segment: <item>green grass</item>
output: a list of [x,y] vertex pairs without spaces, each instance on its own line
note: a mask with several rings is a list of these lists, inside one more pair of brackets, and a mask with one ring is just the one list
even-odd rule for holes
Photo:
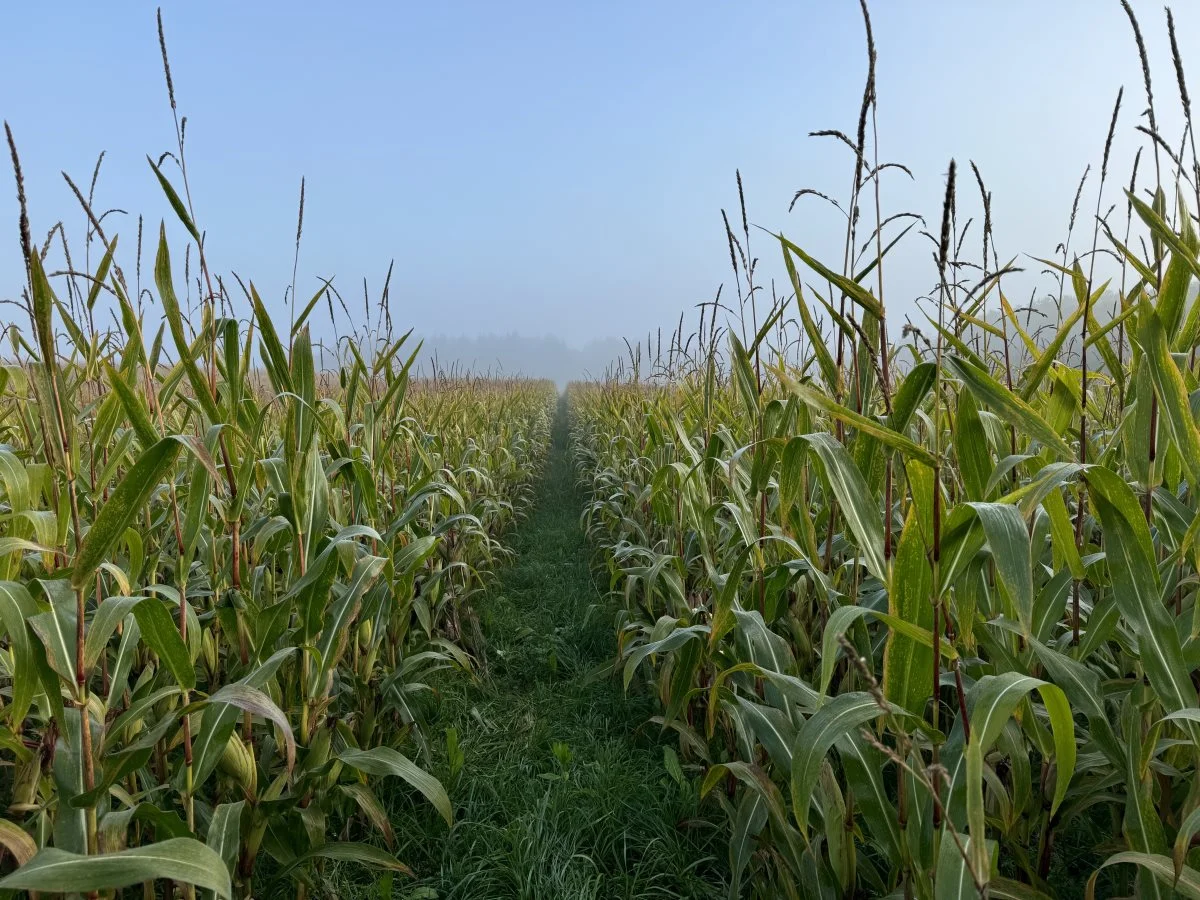
[[590,548],[578,522],[582,505],[568,451],[565,404],[560,404],[552,448],[533,511],[511,538],[516,557],[476,606],[486,641],[487,675],[472,684],[459,674],[449,674],[436,685],[439,703],[431,705],[431,736],[455,728],[465,760],[460,773],[452,779],[444,744],[434,748],[434,772],[446,782],[456,807],[456,825],[449,831],[404,792],[385,799],[397,836],[397,856],[416,871],[418,880],[370,881],[364,872],[339,867],[340,893],[344,897],[451,898],[551,898],[555,900],[724,897],[727,893],[725,837],[705,819],[692,786],[680,787],[667,773],[657,727],[646,723],[654,708],[647,698],[624,697],[619,681],[594,673],[615,655],[611,612],[589,573]]

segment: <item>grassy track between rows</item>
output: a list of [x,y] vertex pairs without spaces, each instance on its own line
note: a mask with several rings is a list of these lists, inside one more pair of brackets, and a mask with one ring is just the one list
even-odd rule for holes
[[581,499],[569,453],[565,401],[560,401],[553,444],[533,509],[510,540],[516,556],[476,605],[486,643],[487,674],[474,683],[450,672],[435,685],[441,697],[430,733],[440,738],[448,728],[455,728],[464,757],[460,772],[453,776],[444,744],[434,748],[435,772],[446,782],[456,807],[456,824],[449,834],[425,809],[397,796],[388,803],[398,842],[398,857],[414,868],[419,880],[369,884],[348,869],[346,896],[409,898],[567,900],[637,898],[711,898],[727,896],[724,840],[702,817],[693,787],[682,787],[668,774],[648,698],[624,697],[619,681],[594,675],[615,653],[611,613],[589,571],[590,548],[580,526]]

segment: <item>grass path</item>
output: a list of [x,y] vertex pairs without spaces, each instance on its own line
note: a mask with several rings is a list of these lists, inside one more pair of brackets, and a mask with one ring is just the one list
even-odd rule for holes
[[579,524],[582,503],[569,453],[565,406],[561,400],[550,455],[533,511],[510,538],[516,556],[477,605],[487,645],[488,676],[476,683],[452,674],[435,685],[441,694],[429,734],[440,738],[446,728],[455,728],[465,760],[457,777],[451,778],[444,745],[435,749],[435,771],[446,782],[457,809],[452,831],[409,802],[389,803],[399,845],[397,855],[418,873],[417,884],[397,877],[394,888],[358,895],[402,898],[564,900],[635,898],[710,898],[725,897],[725,849],[718,832],[702,817],[693,788],[680,786],[668,775],[656,727],[645,725],[653,710],[647,700],[623,696],[619,681],[591,674],[613,655],[612,612],[593,583],[589,569],[590,548]]

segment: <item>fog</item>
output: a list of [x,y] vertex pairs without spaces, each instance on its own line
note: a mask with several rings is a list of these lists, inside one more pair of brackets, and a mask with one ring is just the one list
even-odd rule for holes
[[506,335],[486,335],[475,337],[435,335],[425,340],[421,355],[421,372],[441,371],[458,367],[479,373],[515,375],[551,379],[561,388],[574,379],[603,377],[605,373],[625,351],[624,341],[618,338],[598,339],[576,348],[557,336],[532,337],[511,333]]

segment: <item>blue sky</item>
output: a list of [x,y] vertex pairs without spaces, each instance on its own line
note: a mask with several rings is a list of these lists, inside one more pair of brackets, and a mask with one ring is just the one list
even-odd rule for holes
[[[302,296],[330,275],[349,297],[360,298],[365,275],[375,296],[393,257],[393,319],[424,334],[551,333],[577,345],[598,336],[646,334],[712,294],[730,275],[719,209],[736,207],[735,168],[743,171],[751,220],[839,263],[842,227],[836,212],[812,201],[787,212],[793,191],[810,185],[844,199],[850,178],[849,156],[833,142],[805,136],[818,127],[853,131],[865,72],[862,23],[854,0],[725,3],[539,2],[358,3],[345,6],[222,2],[169,4],[164,11],[177,97],[188,122],[188,161],[197,212],[214,269],[250,276],[278,311],[291,275],[298,183],[307,177],[307,205],[298,281]],[[1085,164],[1098,165],[1113,100],[1124,83],[1126,98],[1109,197],[1128,176],[1144,95],[1132,39],[1118,2],[1106,0],[876,0],[872,10],[878,48],[881,158],[907,163],[916,179],[895,175],[883,182],[884,213],[911,209],[936,222],[948,159],[978,162],[992,190],[1000,255],[1049,254],[1064,236],[1071,200]],[[0,40],[0,115],[12,125],[22,155],[36,241],[60,218],[79,243],[84,220],[58,172],[88,181],[97,153],[106,150],[96,204],[130,211],[110,219],[130,271],[138,212],[180,234],[145,162],[175,142],[156,40],[153,4],[118,4],[22,4],[6,11],[6,36]],[[1135,2],[1152,56],[1161,125],[1174,142],[1181,122],[1160,2]],[[887,301],[902,313],[933,281],[926,241],[913,237],[888,267]],[[12,183],[6,172],[0,194],[0,297],[16,295],[22,280]],[[1200,36],[1200,7],[1175,4],[1185,60]],[[753,237],[763,279],[779,275],[778,252],[761,232]],[[963,218],[976,212],[975,193],[963,184]],[[1084,207],[1096,203],[1092,179]]]

